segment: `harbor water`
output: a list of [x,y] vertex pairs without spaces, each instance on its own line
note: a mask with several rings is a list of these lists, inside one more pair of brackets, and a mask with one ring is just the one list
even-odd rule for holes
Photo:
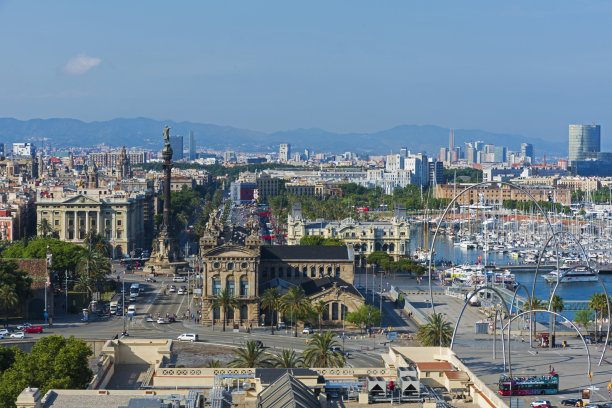
[[[522,260],[513,258],[511,254],[495,251],[486,252],[481,249],[465,249],[455,245],[453,240],[449,235],[438,234],[435,245],[435,257],[437,261],[443,261],[452,262],[456,265],[469,264],[476,264],[480,258],[481,262],[494,265],[503,270],[506,265],[521,265]],[[599,282],[576,282],[572,283],[560,283],[556,293],[565,300],[587,300],[595,293],[602,293],[603,289]],[[430,249],[433,239],[433,230],[426,235],[424,233],[422,223],[412,227],[410,244],[412,253],[418,249],[426,247]],[[551,287],[541,276],[551,271],[545,270],[540,272],[536,283],[535,296],[540,299],[546,300],[550,297]],[[511,270],[518,282],[526,286],[531,290],[533,283],[535,269]],[[610,295],[612,295],[612,274],[600,275]],[[563,313],[569,317],[573,317],[573,313]]]

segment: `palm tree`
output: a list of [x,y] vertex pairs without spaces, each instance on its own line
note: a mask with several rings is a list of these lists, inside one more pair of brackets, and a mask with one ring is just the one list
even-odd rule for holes
[[37,225],[39,233],[39,235],[42,235],[43,237],[47,237],[53,233],[54,229],[50,222],[46,219],[42,219],[38,225]]
[[340,346],[339,342],[333,338],[337,335],[329,331],[322,333],[316,333],[312,334],[309,342],[309,346],[303,351],[303,357],[305,365],[311,367],[324,368],[343,367],[345,362],[345,358],[342,352],[333,350],[332,348],[336,348]]
[[[552,299],[551,306],[551,310],[557,313],[558,313],[562,312],[564,308],[564,304],[563,299],[559,296],[555,294]],[[552,315],[553,319],[552,330],[552,336],[555,337],[556,331],[556,315]]]
[[8,315],[9,309],[16,307],[18,305],[19,301],[16,291],[14,286],[5,284],[0,288],[0,303],[5,313],[5,327],[9,326],[8,325]]
[[76,278],[74,286],[74,290],[79,291],[86,292],[90,300],[93,295],[94,290],[95,286],[94,280],[90,278],[85,275],[80,275]]
[[[524,309],[527,310],[533,310],[542,309],[546,303],[540,299],[536,297],[531,297],[531,304],[525,302]],[[535,332],[536,328],[537,321],[536,316],[536,312],[533,312],[530,317],[530,338],[532,338]]]
[[588,327],[589,323],[593,321],[593,315],[591,310],[587,309],[582,309],[577,311],[574,315],[574,322],[575,322],[584,327],[585,332],[588,333]]
[[[310,301],[306,296],[302,288],[298,286],[294,286],[289,288],[288,293],[281,297],[281,306],[284,312],[289,311],[293,317],[294,315],[296,318],[301,314],[305,314],[308,310],[310,306]],[[295,325],[292,318],[292,323],[295,327],[294,328],[294,337],[297,337],[297,325]]]
[[273,357],[273,366],[276,368],[298,368],[303,366],[303,362],[302,357],[297,354],[294,350],[283,349],[280,354]]
[[607,313],[607,300],[605,294],[601,293],[594,293],[589,299],[590,301],[588,306],[590,310],[594,311],[595,315],[595,320],[594,318],[595,326],[595,338],[597,338],[598,330],[598,316],[601,317],[604,312],[604,308]]
[[235,296],[227,288],[222,290],[215,298],[213,301],[212,306],[214,309],[219,308],[223,309],[224,314],[223,327],[223,331],[226,331],[226,326],[228,314],[228,309],[234,309],[238,306],[238,302]]
[[219,361],[221,360],[207,360],[204,366],[206,368],[219,368],[223,367],[223,364]]
[[275,312],[279,309],[281,295],[277,288],[268,288],[264,293],[261,299],[261,305],[262,309],[267,310],[271,317],[272,333],[274,335],[274,316]]
[[322,317],[324,313],[328,310],[328,304],[326,304],[324,300],[320,300],[314,304],[313,307],[313,311],[317,314],[319,326],[319,330],[321,330],[322,324]]
[[241,368],[249,368],[270,367],[273,363],[263,348],[263,346],[254,341],[247,341],[245,345],[233,351],[234,358],[228,365],[228,367]]
[[450,345],[453,331],[449,322],[445,320],[442,314],[436,313],[427,316],[427,323],[419,326],[417,332],[417,338],[423,346],[429,347],[432,346],[442,346],[446,347]]

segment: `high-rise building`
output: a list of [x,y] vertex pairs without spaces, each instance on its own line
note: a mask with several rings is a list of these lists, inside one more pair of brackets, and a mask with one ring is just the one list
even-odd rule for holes
[[291,145],[289,144],[280,144],[279,153],[279,161],[284,162],[288,162],[291,155],[290,149]]
[[494,149],[494,162],[505,162],[506,160],[506,155],[507,151],[506,147],[502,146],[495,146]]
[[443,147],[440,148],[439,157],[439,161],[447,161],[447,156],[448,152],[447,148]]
[[170,136],[170,144],[172,148],[173,152],[173,157],[174,161],[183,159],[183,136]]
[[453,150],[455,145],[454,136],[454,131],[455,130],[451,129],[449,135],[449,151],[451,151]]
[[403,157],[407,157],[409,155],[409,151],[407,147],[404,147],[400,148],[400,155]]
[[13,143],[13,145],[12,154],[16,156],[29,156],[35,153],[35,149],[33,145],[31,143],[27,142],[25,143]]
[[534,154],[533,145],[529,143],[522,143],[521,146],[521,156],[524,158],[530,158],[531,160],[531,164],[535,162],[534,158]]
[[476,162],[476,154],[477,152],[475,148],[473,147],[467,147],[465,153],[465,160],[466,158],[468,164],[472,164]]
[[569,126],[569,160],[570,164],[574,161],[581,161],[586,159],[595,157],[596,153],[600,152],[600,125],[595,125],[573,124]]
[[195,139],[193,131],[190,130],[189,133],[189,160],[192,161],[196,159],[196,148]]

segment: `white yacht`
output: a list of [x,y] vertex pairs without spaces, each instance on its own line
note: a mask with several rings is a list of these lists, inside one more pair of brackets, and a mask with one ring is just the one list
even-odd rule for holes
[[562,271],[554,270],[542,277],[549,283],[555,283],[559,277],[559,283],[585,282],[598,281],[597,277],[591,270],[584,268],[580,268],[572,270],[560,270]]

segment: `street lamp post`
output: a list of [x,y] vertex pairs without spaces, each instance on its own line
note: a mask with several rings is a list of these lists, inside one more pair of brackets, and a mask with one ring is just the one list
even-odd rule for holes
[[340,309],[342,320],[342,348],[343,354],[344,356],[345,350],[345,336],[346,338],[345,329],[345,315],[346,293],[346,289],[349,287],[345,285],[339,287],[343,290],[342,294],[343,298],[343,304],[340,305]]
[[125,300],[125,273],[124,271],[122,282],[122,304],[123,324],[123,335],[125,335],[126,331],[126,324],[125,317],[126,319]]

